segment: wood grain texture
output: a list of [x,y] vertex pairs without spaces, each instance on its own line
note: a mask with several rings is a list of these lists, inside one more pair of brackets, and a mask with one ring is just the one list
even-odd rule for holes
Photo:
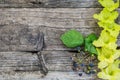
[[73,52],[63,51],[42,51],[42,52],[44,55],[46,63],[46,67],[47,66],[49,70],[54,71],[72,71],[72,61],[70,59],[71,55],[72,57]]
[[3,72],[18,71],[34,71],[38,70],[39,72],[39,69],[37,55],[34,54],[34,55],[30,53],[24,52],[0,52],[0,72],[3,71]]
[[95,22],[95,21],[92,16],[93,16],[93,14],[98,12],[102,9],[98,8],[88,8],[90,9],[84,8],[78,8],[74,9],[68,8],[55,8],[57,9],[53,8],[39,8],[29,9],[25,8],[23,9],[17,8],[19,9],[10,8],[12,9],[0,9],[0,17],[1,15],[0,20],[1,18],[0,23],[1,24],[3,25],[8,24],[13,24],[17,23],[21,24],[32,25],[32,27],[35,27],[37,25],[41,25],[45,27],[45,26],[61,28],[75,28],[80,27],[78,28],[87,27],[96,27]]
[[[65,47],[60,40],[60,36],[66,31],[70,29],[76,29],[82,33],[84,35],[86,35],[90,33],[96,33],[98,36],[100,32],[102,30],[98,27],[97,22],[92,16],[93,16],[93,14],[100,12],[101,8],[78,8],[74,9],[68,8],[63,8],[51,9],[43,8],[37,9],[39,8],[29,9],[26,8],[22,9],[16,9],[13,8],[9,9],[0,9],[0,27],[1,39],[0,44],[2,47],[1,46],[1,51],[4,50],[2,51],[23,50],[33,50],[35,51],[34,47],[37,42],[36,40],[38,33],[39,32],[43,32],[45,36],[44,35],[46,46],[47,47],[43,50],[68,50],[70,49],[66,48]],[[27,37],[31,39],[32,43],[32,45],[29,45],[25,39],[26,39],[24,34],[29,34]],[[9,36],[9,37],[13,37],[13,38],[14,40],[9,40],[8,37],[8,34],[12,36]],[[120,47],[120,38],[118,38],[118,44]],[[119,24],[120,20],[118,17],[118,22]],[[18,36],[19,33],[22,36]],[[19,41],[19,39],[21,40],[22,37],[22,41]],[[13,33],[13,31],[15,35],[12,35]],[[17,36],[15,39],[14,36],[15,36]],[[18,37],[21,37],[20,38],[16,39]],[[118,11],[120,11],[119,8]],[[19,31],[21,30],[22,32]],[[26,32],[27,31],[29,32]],[[32,36],[33,35],[35,36]],[[22,45],[23,44],[25,45]]]
[[45,8],[84,8],[82,7],[87,8],[94,8],[92,7],[96,8],[101,7],[97,0],[0,0],[0,7],[7,7],[11,8],[9,7],[22,8],[24,7],[29,8],[36,8],[40,7]]
[[[15,71],[39,71],[40,69],[39,65],[38,62],[39,64],[38,55],[37,57],[36,53],[24,52],[0,52],[0,72],[2,71],[6,72]],[[72,52],[62,51],[42,51],[42,53],[45,59],[46,65],[50,72],[51,71],[71,71],[72,69],[71,64],[72,66],[72,63],[70,59],[70,55],[71,57],[73,53]]]
[[40,72],[39,66],[38,64],[38,60],[39,62],[37,55],[35,53],[25,52],[0,52],[0,80],[63,80],[65,79],[70,80],[74,79],[75,80],[83,80],[81,79],[89,80],[95,77],[94,75],[86,75],[85,73],[81,72],[79,72],[80,73],[84,74],[80,77],[78,76],[78,72],[75,72],[73,72],[72,67],[72,61],[70,60],[70,56],[72,56],[73,52],[63,51],[42,51],[42,54],[43,52],[45,58],[46,66],[49,70],[49,72],[43,79],[42,76],[43,76]]
[[41,72],[35,71],[37,72],[25,72],[13,73],[15,72],[7,73],[1,73],[0,76],[0,80],[90,80],[95,77],[92,75],[87,75],[83,73],[83,76],[79,77],[77,74],[77,72],[56,72],[58,71],[53,72],[49,72],[47,76],[43,77],[42,76],[40,73]]
[[25,25],[11,25],[7,26],[7,25],[5,26],[0,28],[0,35],[1,33],[0,38],[0,44],[1,48],[0,46],[0,51],[38,51],[42,50],[42,49],[44,45],[44,36],[42,32],[39,32],[39,29],[32,29]]

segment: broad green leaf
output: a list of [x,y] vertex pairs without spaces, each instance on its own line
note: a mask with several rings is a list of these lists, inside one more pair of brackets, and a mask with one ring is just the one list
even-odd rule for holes
[[72,29],[73,30],[70,30],[66,32],[63,34],[62,35],[60,38],[64,44],[65,45],[70,48],[74,48],[80,46],[84,43],[84,38],[81,33],[76,30]]

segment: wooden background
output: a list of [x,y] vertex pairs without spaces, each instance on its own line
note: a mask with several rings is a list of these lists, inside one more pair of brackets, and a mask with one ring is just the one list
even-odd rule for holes
[[[66,48],[61,42],[59,38],[61,34],[70,29],[76,29],[82,33],[84,35],[86,35],[93,32],[99,35],[99,34],[101,30],[98,26],[95,19],[92,18],[93,14],[98,13],[102,10],[102,8],[99,3],[95,0],[0,0],[0,80],[94,80],[95,75],[88,75],[82,74],[84,75],[80,78],[77,74],[72,71],[71,66],[71,62],[69,58],[73,53],[73,52],[68,51],[71,49]],[[42,75],[40,74],[38,65],[37,67],[38,62],[37,55],[33,53],[35,51],[35,45],[37,41],[37,37],[40,32],[44,33],[45,42],[46,46],[42,52],[44,55],[46,59],[46,63],[49,70],[48,74],[45,78],[41,78]],[[120,38],[119,36],[117,44],[120,46]],[[29,38],[31,42],[27,42],[26,37]],[[118,18],[116,22],[120,23],[120,18]],[[120,9],[117,10],[120,12]],[[29,36],[25,36],[28,34]]]

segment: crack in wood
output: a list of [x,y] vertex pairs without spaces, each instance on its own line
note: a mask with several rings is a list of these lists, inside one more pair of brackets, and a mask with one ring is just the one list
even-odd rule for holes
[[33,5],[37,5],[35,4],[39,5],[43,3],[41,2],[35,1],[33,1],[29,3],[32,3]]

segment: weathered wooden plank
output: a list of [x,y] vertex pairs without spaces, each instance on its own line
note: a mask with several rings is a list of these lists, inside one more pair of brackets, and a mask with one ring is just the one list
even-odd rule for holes
[[[24,9],[16,9],[12,8],[10,9],[0,9],[0,30],[1,36],[0,34],[1,39],[4,38],[0,42],[1,47],[0,47],[2,52],[3,49],[4,51],[21,50],[35,50],[35,44],[37,43],[36,38],[38,34],[38,32],[43,32],[44,34],[46,46],[45,50],[69,50],[61,43],[60,39],[60,35],[69,29],[76,29],[82,33],[84,35],[86,35],[93,32],[99,35],[100,29],[97,24],[95,19],[92,18],[93,14],[96,13],[100,12],[101,8],[88,8],[90,9],[84,8],[75,8],[77,9],[66,8],[48,9],[44,8]],[[24,39],[27,39],[25,38],[23,38],[20,43],[19,39],[21,38],[16,39],[18,42],[14,40],[11,41],[7,38],[9,37],[13,37],[15,40],[15,37],[13,36],[17,36],[18,38],[18,34],[23,34],[21,36],[24,37],[24,34],[30,34],[26,37],[29,38],[31,38],[32,44],[33,45],[28,44],[28,46],[26,46],[28,42]],[[120,40],[118,40],[118,45],[120,45]],[[120,22],[120,20],[118,17],[118,22]],[[21,33],[20,30],[23,30]],[[31,35],[34,35],[33,38]],[[15,35],[11,35],[14,33]],[[10,35],[12,36],[8,36],[8,34]],[[120,9],[117,10],[120,11]],[[12,44],[14,45],[9,45]],[[27,31],[29,32],[26,32]],[[23,44],[25,45],[22,45]]]
[[39,70],[38,61],[38,59],[36,55],[34,54],[33,56],[31,53],[23,52],[0,52],[0,73],[2,71],[6,71],[4,72],[9,71],[34,71]]
[[38,72],[23,72],[15,73],[17,72],[5,73],[1,73],[0,76],[0,80],[89,80],[94,79],[95,76],[91,75],[87,75],[83,73],[83,77],[82,75],[81,77],[76,74],[78,73],[72,72],[49,72],[48,75],[42,78],[42,74],[41,73],[37,71]]
[[[71,60],[70,61],[69,57],[72,56],[73,52],[63,51],[42,51],[42,55],[43,53],[45,58],[47,68],[49,69],[49,72],[46,77],[42,78],[41,77],[42,75],[39,70],[38,62],[38,58],[36,54],[35,53],[25,52],[0,52],[0,80],[33,80],[31,79],[36,80],[60,80],[64,79],[73,80],[71,79],[77,80],[84,79],[88,80],[90,79],[96,77],[92,75],[87,75],[82,72],[79,72],[84,74],[80,77],[78,76],[78,72],[74,72],[72,71]],[[64,72],[61,72],[62,71]]]
[[[40,69],[39,64],[38,60],[39,62],[38,55],[37,57],[36,53],[24,52],[0,52],[0,72],[2,71],[6,71],[4,72],[9,71],[39,71]],[[72,52],[64,51],[42,51],[42,53],[44,56],[46,64],[46,68],[47,66],[48,70],[53,71],[71,71],[72,69],[72,61],[70,59],[70,55],[71,57],[73,53]]]
[[39,51],[43,48],[44,44],[44,36],[42,32],[39,32],[39,27],[38,29],[34,29],[27,27],[29,26],[23,25],[10,25],[8,26],[4,26],[0,27],[0,35],[1,33],[0,38],[0,44],[1,48],[0,46],[0,51],[5,51],[7,50],[12,51],[16,50],[21,51]]
[[0,7],[21,7],[19,8],[24,7],[28,8],[27,7],[31,8],[32,6],[32,8],[35,7],[41,7],[44,8],[42,7],[47,8],[81,8],[85,7],[88,8],[93,7],[91,8],[96,7],[94,8],[99,7],[101,7],[97,0],[0,0]]
[[72,69],[72,61],[70,59],[71,55],[72,57],[73,52],[63,51],[42,51],[42,52],[44,55],[46,63],[46,67],[47,66],[49,70],[56,71],[71,71]]
[[68,28],[85,27],[93,27],[97,26],[94,24],[96,24],[92,16],[93,16],[93,14],[98,12],[102,9],[96,8],[88,8],[90,9],[84,8],[78,8],[74,9],[66,8],[60,8],[54,9],[56,8],[51,9],[47,8],[43,8],[37,9],[39,8],[29,9],[16,9],[13,8],[9,9],[0,9],[0,17],[1,15],[0,20],[1,18],[0,23],[0,24],[4,25],[7,24],[19,23],[20,24],[32,25],[32,27],[36,25],[41,25],[45,26],[54,27],[61,28],[59,27]]

